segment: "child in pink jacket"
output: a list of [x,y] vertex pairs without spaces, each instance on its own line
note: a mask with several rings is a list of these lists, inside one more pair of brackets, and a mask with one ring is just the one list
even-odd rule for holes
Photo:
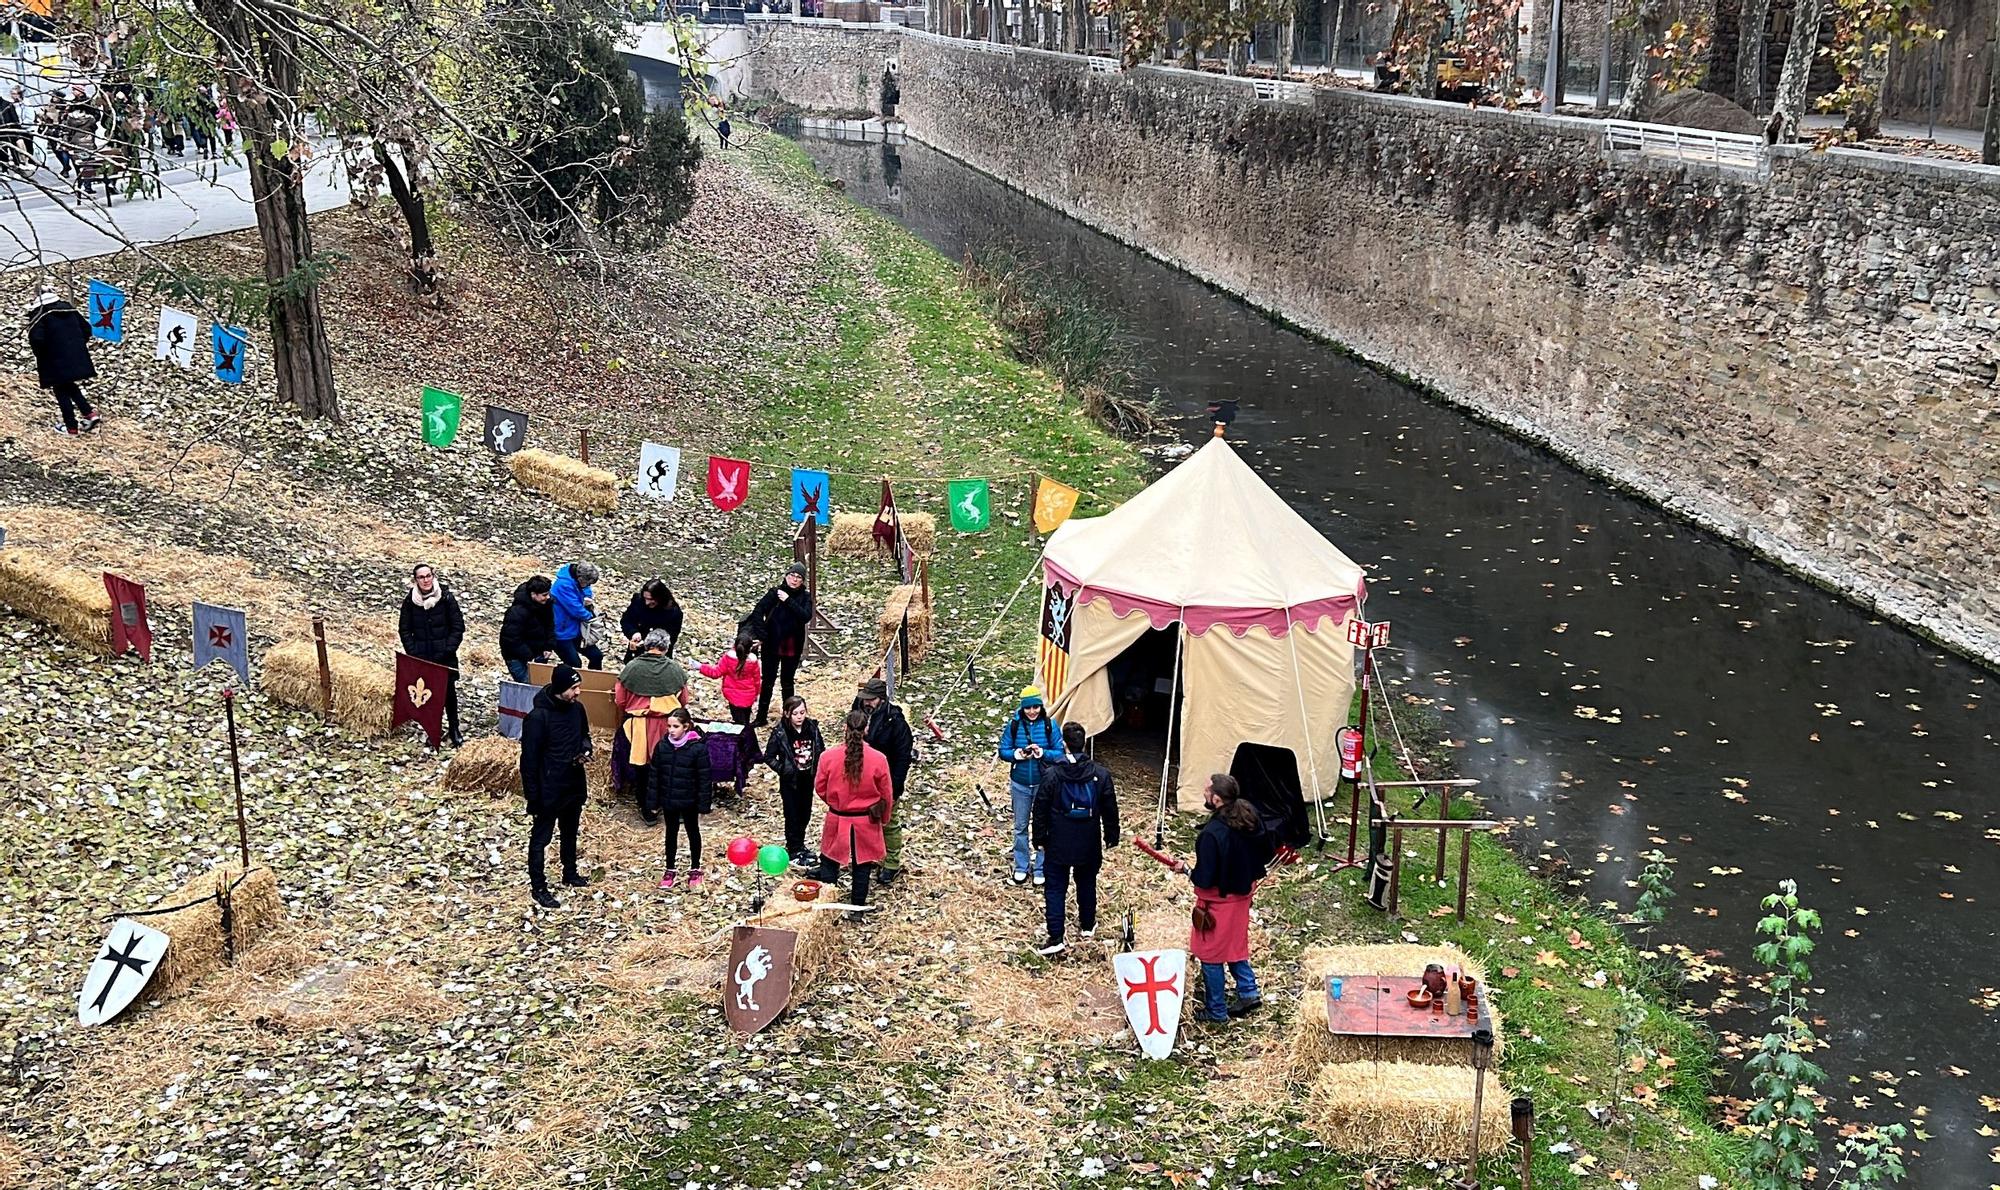
[[714,663],[699,665],[699,671],[703,676],[720,679],[723,696],[730,708],[732,721],[740,725],[749,725],[751,712],[761,687],[761,667],[757,655],[759,647],[758,641],[748,633],[739,632],[732,650],[724,653]]

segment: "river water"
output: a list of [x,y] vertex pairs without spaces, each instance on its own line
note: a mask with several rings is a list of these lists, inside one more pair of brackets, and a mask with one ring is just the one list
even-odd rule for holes
[[[1759,898],[1790,877],[1825,920],[1815,967],[1831,1115],[1884,1123],[1923,1114],[1909,1186],[1967,1188],[1993,1183],[1981,1096],[2000,1095],[2000,1031],[1977,999],[2000,982],[1993,944],[2000,913],[2000,823],[1987,777],[1996,758],[1990,675],[1338,353],[925,147],[806,141],[806,151],[856,199],[904,225],[949,257],[996,245],[1080,285],[1128,326],[1136,367],[1184,421],[1190,443],[1207,436],[1206,402],[1221,397],[1243,402],[1230,437],[1264,478],[1370,574],[1370,618],[1393,621],[1392,689],[1430,700],[1492,810],[1523,821],[1513,839],[1532,862],[1558,856],[1592,899],[1630,906],[1638,855],[1656,845],[1677,860],[1678,901],[1659,934],[1748,970]],[[1759,1036],[1760,995],[1725,976],[1692,989],[1702,1006],[1736,1000],[1747,1007],[1709,1018],[1718,1032]]]

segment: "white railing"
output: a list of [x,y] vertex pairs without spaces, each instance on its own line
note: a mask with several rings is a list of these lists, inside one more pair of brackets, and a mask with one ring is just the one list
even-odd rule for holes
[[1093,55],[1088,58],[1088,69],[1094,72],[1101,73],[1116,74],[1120,72],[1121,66],[1119,59],[1112,57],[1097,56]]
[[1603,147],[1606,155],[1624,152],[1672,158],[1684,162],[1757,170],[1765,167],[1768,159],[1767,147],[1760,137],[1748,135],[1625,121],[1608,120],[1603,122]]
[[1310,104],[1312,97],[1312,88],[1310,84],[1259,78],[1253,80],[1254,95],[1259,101]]

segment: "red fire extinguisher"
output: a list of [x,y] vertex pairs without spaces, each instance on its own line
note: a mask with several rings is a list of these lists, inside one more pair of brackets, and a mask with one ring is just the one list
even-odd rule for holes
[[1358,779],[1361,770],[1363,754],[1363,737],[1361,732],[1352,726],[1340,728],[1336,735],[1342,778],[1351,780]]

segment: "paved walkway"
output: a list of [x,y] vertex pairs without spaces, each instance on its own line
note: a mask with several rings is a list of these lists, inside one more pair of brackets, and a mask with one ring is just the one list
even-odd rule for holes
[[[15,173],[0,173],[0,269],[28,268],[113,254],[131,245],[149,245],[208,236],[255,226],[247,166],[240,161],[195,161],[191,155],[183,159],[157,157],[159,195],[145,198],[116,195],[107,207],[101,185],[88,200],[76,198],[70,181],[43,167],[25,178]],[[322,155],[309,170],[306,192],[309,210],[316,212],[343,205],[349,200],[345,177],[330,156]]]

